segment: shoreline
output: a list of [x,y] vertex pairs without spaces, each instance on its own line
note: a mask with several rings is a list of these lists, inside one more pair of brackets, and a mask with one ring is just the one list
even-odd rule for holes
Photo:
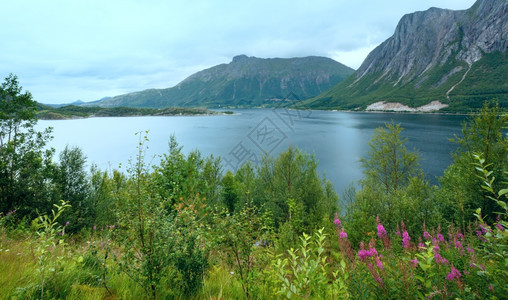
[[181,117],[204,116],[217,116],[234,115],[234,112],[226,111],[218,111],[206,110],[206,112],[200,113],[193,113],[189,112],[183,113],[170,113],[158,112],[143,114],[144,113],[130,114],[122,114],[114,115],[91,114],[85,116],[75,115],[66,115],[58,112],[52,111],[47,112],[41,116],[36,117],[39,120],[48,120],[52,121],[67,120],[74,120],[96,118],[110,118],[141,117]]

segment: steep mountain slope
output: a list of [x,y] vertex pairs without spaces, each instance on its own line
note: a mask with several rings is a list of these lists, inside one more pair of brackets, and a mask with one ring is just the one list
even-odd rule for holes
[[465,110],[481,106],[484,99],[497,98],[502,106],[508,106],[508,0],[478,0],[469,10],[455,11],[435,8],[406,15],[400,20],[393,36],[388,39],[372,51],[354,74],[331,89],[309,101],[309,105],[320,108],[362,109],[377,101],[398,102],[414,108],[436,100],[449,104],[448,110]]
[[289,95],[301,99],[315,96],[330,88],[354,72],[354,70],[328,58],[320,57],[310,57],[283,59],[279,58],[265,59],[241,55],[233,58],[231,63],[218,65],[192,75],[174,87],[166,89],[153,89],[117,96],[93,104],[105,107],[118,106],[147,107],[191,107],[201,106],[212,107],[251,106],[272,105],[283,99]]

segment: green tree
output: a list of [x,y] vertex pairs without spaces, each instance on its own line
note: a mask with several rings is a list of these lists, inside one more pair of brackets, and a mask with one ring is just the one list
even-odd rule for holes
[[37,122],[36,115],[36,103],[28,91],[22,92],[22,88],[19,84],[17,76],[10,74],[0,86],[0,211],[5,212],[15,209],[20,210],[18,215],[23,216],[33,212],[34,206],[51,209],[52,202],[47,198],[52,196],[51,190],[48,186],[47,173],[52,173],[51,166],[51,159],[53,151],[44,147],[50,138],[51,129],[47,129],[40,132],[35,131],[34,127]]
[[447,219],[461,223],[463,229],[472,218],[476,208],[481,208],[486,221],[492,224],[497,216],[493,213],[498,209],[493,202],[488,200],[486,193],[481,187],[483,182],[476,174],[474,153],[482,153],[486,165],[491,165],[492,174],[496,179],[494,189],[499,189],[498,183],[508,180],[506,173],[508,169],[508,139],[503,133],[508,124],[508,116],[500,111],[498,105],[490,105],[487,101],[479,114],[471,117],[468,122],[463,124],[462,136],[452,139],[458,146],[456,152],[452,154],[453,162],[445,171],[443,176],[440,180],[441,186],[436,196],[442,205]]
[[90,172],[90,186],[88,196],[89,199],[91,210],[94,214],[94,224],[101,227],[116,224],[117,221],[115,213],[116,202],[113,196],[114,193],[117,193],[120,188],[115,178],[124,178],[119,180],[119,185],[122,186],[122,184],[125,180],[125,175],[115,170],[112,175],[107,171],[102,171],[93,163]]
[[230,214],[231,214],[235,211],[235,207],[236,207],[239,200],[236,184],[236,182],[233,174],[229,170],[224,176],[222,179],[222,183],[223,189],[222,193],[223,195],[223,201],[224,205]]
[[59,158],[57,184],[59,188],[61,197],[71,205],[73,209],[68,211],[62,217],[71,223],[68,228],[69,232],[74,232],[85,226],[89,226],[93,225],[95,217],[95,212],[89,198],[90,192],[90,186],[87,173],[85,169],[86,163],[86,157],[80,148],[66,146],[64,150],[60,153]]
[[388,194],[408,184],[409,180],[419,172],[418,157],[418,153],[408,151],[404,143],[408,140],[401,137],[402,129],[399,124],[386,123],[384,127],[375,128],[374,134],[369,144],[370,148],[365,158],[360,159],[365,177],[364,182],[375,183],[377,187],[382,188],[384,193]]
[[[116,238],[119,247],[125,250],[118,260],[120,269],[135,282],[141,286],[150,298],[168,298],[191,297],[201,286],[204,275],[208,265],[208,249],[205,242],[208,213],[205,198],[201,196],[199,191],[203,186],[200,178],[202,163],[197,152],[191,153],[187,157],[181,153],[174,139],[169,153],[151,173],[145,162],[147,136],[140,137],[137,156],[128,169],[129,175],[125,183],[119,184],[120,188],[114,190],[118,211],[119,229]],[[122,178],[113,179],[120,182]],[[171,188],[167,192],[164,188]]]
[[290,226],[298,235],[303,232],[329,225],[333,212],[337,211],[338,197],[329,183],[325,180],[320,178],[317,171],[317,161],[313,155],[305,154],[296,147],[291,147],[276,158],[264,157],[261,164],[257,169],[256,188],[255,193],[252,197],[255,204],[271,214],[273,223],[276,229],[289,221]]
[[402,138],[402,128],[392,122],[376,129],[369,143],[370,148],[365,157],[361,159],[364,177],[360,182],[361,189],[352,197],[347,205],[346,221],[352,228],[348,228],[351,233],[351,239],[357,243],[367,235],[366,228],[375,228],[376,217],[379,216],[388,230],[393,232],[398,223],[402,220],[411,225],[410,232],[417,232],[425,222],[432,224],[437,223],[440,218],[432,204],[431,187],[424,178],[423,173],[418,164],[418,153],[409,151],[405,146],[406,139]]
[[126,229],[117,233],[116,240],[125,250],[118,261],[121,270],[144,289],[147,295],[152,299],[156,299],[161,290],[161,283],[169,263],[169,253],[167,249],[175,245],[169,241],[167,227],[168,227],[166,210],[162,207],[163,203],[150,187],[150,176],[145,161],[146,148],[145,144],[148,140],[147,136],[142,137],[139,132],[139,138],[138,153],[135,161],[130,163],[128,170],[129,176],[125,188],[118,190],[117,196],[119,205],[118,216],[120,227]]
[[199,194],[207,199],[208,204],[214,205],[218,203],[220,192],[220,181],[222,177],[222,173],[219,159],[212,158],[213,156],[203,159],[200,152],[196,150],[190,152],[187,156],[182,153],[182,147],[178,145],[175,137],[171,136],[169,144],[169,153],[163,155],[159,166],[156,166],[154,171],[155,189],[161,198],[167,199],[168,208],[192,195]]
[[251,205],[248,201],[242,208],[238,210],[235,214],[223,213],[216,215],[217,239],[221,249],[226,255],[228,264],[234,268],[234,273],[239,279],[246,299],[250,299],[254,293],[256,272],[261,260],[258,254],[263,251],[261,246],[265,241],[265,234],[266,229],[263,225],[263,221],[257,208]]

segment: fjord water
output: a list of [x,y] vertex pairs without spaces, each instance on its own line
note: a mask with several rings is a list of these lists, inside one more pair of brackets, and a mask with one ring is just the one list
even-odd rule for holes
[[275,155],[293,145],[308,153],[314,154],[319,162],[318,170],[332,182],[340,195],[350,184],[362,178],[362,173],[359,159],[365,155],[369,148],[368,143],[375,129],[393,120],[404,128],[402,135],[407,139],[406,145],[409,149],[418,151],[420,155],[420,163],[427,177],[434,183],[452,161],[450,154],[457,146],[448,140],[456,134],[460,136],[461,124],[464,120],[465,116],[432,114],[365,113],[318,111],[299,111],[279,109],[243,109],[234,111],[235,115],[205,116],[137,117],[96,118],[52,121],[40,120],[37,128],[53,127],[53,139],[48,146],[55,147],[57,155],[67,145],[80,147],[88,158],[88,164],[95,163],[102,169],[115,169],[126,170],[130,158],[135,158],[139,137],[134,133],[149,130],[148,136],[146,162],[156,164],[163,153],[168,153],[168,141],[173,134],[185,153],[198,149],[205,157],[211,154],[222,157],[224,169],[236,169],[242,163],[248,160],[258,163],[264,152]]

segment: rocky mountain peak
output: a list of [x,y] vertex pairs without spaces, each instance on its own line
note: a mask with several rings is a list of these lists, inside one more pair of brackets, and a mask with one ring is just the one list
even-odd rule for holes
[[250,58],[246,55],[238,55],[233,57],[232,62],[233,63],[243,62],[249,59]]
[[457,11],[435,8],[430,9],[405,15],[400,21],[396,28],[394,35],[371,52],[356,73],[357,79],[361,78],[367,74],[380,73],[378,80],[389,80],[395,85],[409,82],[435,66],[443,64],[451,59],[457,59],[465,62],[470,65],[480,59],[483,53],[490,53],[496,51],[506,51],[508,44],[508,0],[478,0],[470,9]]

